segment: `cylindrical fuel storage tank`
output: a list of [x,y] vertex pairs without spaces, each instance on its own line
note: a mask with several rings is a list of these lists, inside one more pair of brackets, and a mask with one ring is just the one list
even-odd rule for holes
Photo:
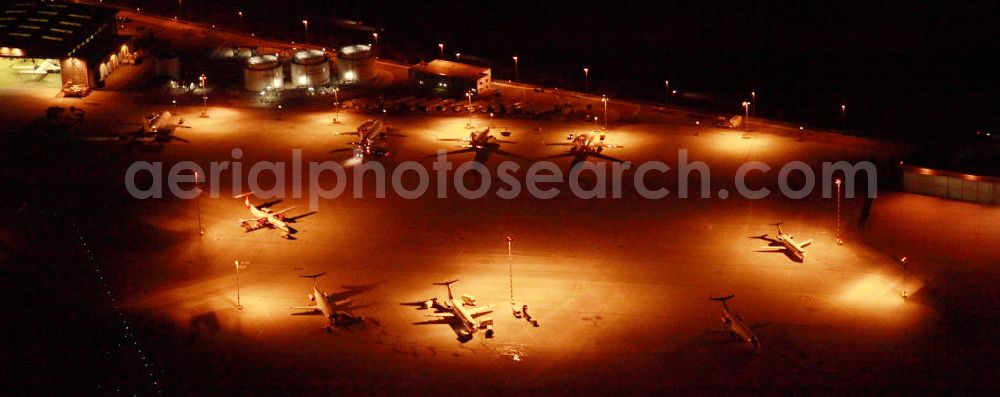
[[284,74],[278,57],[274,55],[260,55],[249,57],[243,71],[244,77],[244,88],[251,91],[261,91],[270,87],[275,89],[279,89],[283,88],[284,80]]
[[337,55],[337,62],[338,78],[340,82],[345,84],[364,82],[374,77],[375,61],[374,54],[370,45],[352,45],[339,48]]
[[292,80],[292,84],[298,87],[310,87],[326,85],[330,83],[330,70],[329,59],[323,51],[312,49],[297,52],[292,56],[290,68]]

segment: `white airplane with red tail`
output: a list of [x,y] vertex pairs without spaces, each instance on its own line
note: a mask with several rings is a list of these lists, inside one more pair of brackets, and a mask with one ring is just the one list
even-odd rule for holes
[[252,219],[241,219],[237,221],[248,232],[265,227],[271,227],[282,231],[282,237],[290,240],[296,231],[287,225],[289,221],[285,215],[286,212],[297,207],[292,207],[277,211],[273,211],[268,207],[262,206],[258,207],[250,203],[249,196],[254,192],[248,192],[236,196],[233,198],[244,198],[244,204],[254,218]]

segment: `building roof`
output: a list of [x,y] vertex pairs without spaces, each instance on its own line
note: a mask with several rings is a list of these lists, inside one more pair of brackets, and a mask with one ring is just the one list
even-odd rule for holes
[[410,68],[412,71],[443,76],[459,77],[464,78],[477,79],[490,73],[490,69],[473,65],[443,60],[434,60],[429,63],[420,63],[415,65]]
[[81,4],[62,2],[35,2],[27,0],[16,0],[0,6],[0,47],[8,50],[1,55],[38,58],[62,58],[73,56],[105,29],[114,29],[114,20],[117,10]]

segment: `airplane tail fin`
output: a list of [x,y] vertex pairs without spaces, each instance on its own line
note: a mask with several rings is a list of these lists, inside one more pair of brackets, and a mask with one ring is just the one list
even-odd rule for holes
[[446,286],[447,290],[448,288],[449,299],[453,299],[453,295],[451,289],[450,290],[450,285],[459,281],[459,279],[455,279],[447,281],[432,283],[435,285],[441,285]]
[[781,226],[783,223],[783,221],[779,222],[770,224],[772,226],[776,226],[779,232],[781,232]]
[[720,297],[710,297],[709,300],[715,301],[719,301],[724,303],[735,296],[735,294],[729,294],[731,295]]
[[252,207],[249,201],[250,194],[251,195],[255,194],[254,193],[253,191],[249,191],[244,193],[234,196],[235,199],[244,198],[245,200],[244,205],[248,208]]
[[298,277],[305,278],[310,278],[312,279],[314,284],[316,283],[316,279],[321,276],[325,275],[325,272],[309,275],[301,275]]

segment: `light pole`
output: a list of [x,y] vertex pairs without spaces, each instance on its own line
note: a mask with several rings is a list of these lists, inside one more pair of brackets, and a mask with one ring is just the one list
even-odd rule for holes
[[472,123],[473,114],[472,97],[472,92],[467,90],[466,95],[468,99],[469,121],[467,125],[467,128],[474,128],[473,124]]
[[841,186],[842,182],[839,177],[835,182],[837,190],[837,203],[836,226],[836,241],[839,245],[843,245],[843,241],[841,235]]
[[203,72],[199,78],[202,91],[203,95],[202,100],[203,98],[203,111],[200,117],[204,118],[208,118],[207,105],[207,90],[206,85],[207,81],[207,77]]
[[444,43],[440,43],[438,44],[439,50],[439,55],[440,59],[444,59],[443,53],[444,51]]
[[839,107],[841,107],[841,127],[842,129],[846,128],[846,105],[843,104]]
[[512,265],[512,254],[511,247],[513,239],[512,235],[506,236],[506,240],[508,247],[508,262],[509,268],[510,290],[510,300],[513,312],[515,317],[519,317],[518,312],[514,298],[513,293],[513,288]]
[[373,32],[372,34],[375,42],[375,47],[378,47],[378,40],[379,36],[377,32]]
[[515,68],[514,81],[518,81],[518,56],[514,56],[512,57],[514,64]]
[[669,103],[670,91],[669,84],[669,80],[665,80],[665,99],[665,103]]
[[200,183],[199,178],[199,172],[194,172],[195,180],[195,188],[199,195],[195,197],[197,212],[198,220],[199,236],[203,236],[204,232],[201,215],[200,208],[200,199],[197,197],[200,196],[201,190],[199,184]]
[[745,113],[745,118],[744,122],[745,128],[745,135],[749,133],[749,110],[750,102],[748,101],[744,101],[743,100],[742,105],[744,107]]
[[906,284],[906,278],[908,270],[906,264],[908,259],[906,256],[902,256],[899,260],[902,268],[902,276],[901,287],[902,287],[900,291],[901,297],[905,299],[908,298],[908,292]]
[[238,11],[238,13],[240,20],[240,29],[242,32],[243,28],[243,13],[242,11]]
[[455,55],[456,61],[459,61],[461,56],[461,53],[460,52],[456,52]]
[[240,291],[239,272],[240,264],[238,260],[234,260],[235,265],[235,269],[237,289],[237,309],[241,311],[243,307],[242,307],[240,299]]
[[308,20],[304,19],[303,18],[302,22],[304,26],[305,40],[305,44],[307,45],[309,44],[308,27]]
[[589,69],[588,67],[584,67],[583,70],[585,78],[585,88],[589,90]]
[[755,100],[755,91],[752,91],[751,94],[751,101],[752,115],[755,119],[756,116],[755,113],[756,109]]
[[607,131],[607,125],[608,121],[607,110],[608,98],[604,95],[602,95],[602,100],[604,108],[604,123],[603,130]]
[[334,86],[333,90],[335,97],[334,109],[335,111],[333,119],[333,123],[336,124],[340,122],[339,119],[339,112],[340,108],[339,99],[339,88]]

